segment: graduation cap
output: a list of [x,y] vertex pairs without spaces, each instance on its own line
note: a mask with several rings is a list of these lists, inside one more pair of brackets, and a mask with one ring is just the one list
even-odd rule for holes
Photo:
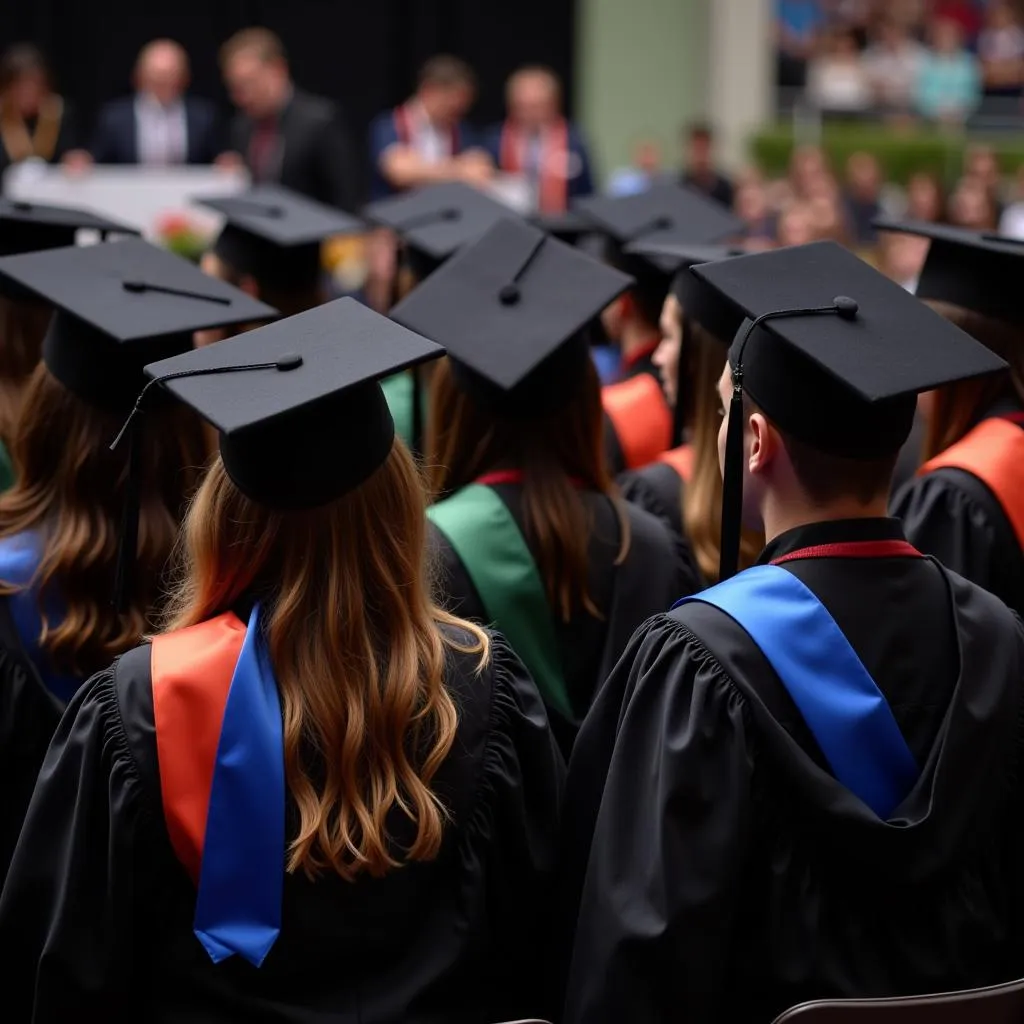
[[895,454],[910,434],[918,393],[956,380],[976,377],[1007,368],[1001,359],[847,250],[832,242],[821,242],[695,266],[691,271],[738,308],[746,319],[728,351],[733,381],[725,457],[721,578],[732,576],[737,566],[742,498],[743,397],[745,393],[786,434],[825,453],[851,459],[874,460]]
[[136,402],[136,413],[153,387],[160,384],[219,430],[221,455],[228,475],[249,499],[275,509],[304,509],[326,504],[361,484],[388,458],[395,435],[394,423],[378,379],[443,354],[442,347],[394,323],[351,298],[342,298],[239,336],[147,365],[145,371],[150,380]]
[[14,284],[57,308],[43,343],[43,359],[55,377],[82,399],[105,410],[129,409],[144,380],[142,369],[147,362],[191,348],[193,331],[271,318],[277,311],[226,283],[207,276],[189,262],[137,238],[100,245],[64,248],[0,259],[0,281]]
[[365,230],[361,220],[278,185],[257,185],[239,196],[198,198],[192,201],[221,213],[227,221],[212,248],[217,255],[238,272],[251,275],[259,282],[282,287],[295,287],[315,283],[321,271],[321,241],[334,235],[355,234]]
[[876,218],[872,224],[880,231],[910,234],[930,239],[931,243],[916,288],[917,298],[943,301],[980,314],[1024,327],[1024,308],[1018,295],[1024,264],[1024,245],[1003,236],[925,222]]
[[0,198],[0,257],[75,245],[76,234],[79,229],[96,230],[104,239],[110,233],[138,235],[138,231],[134,228],[83,210]]
[[418,275],[423,278],[465,245],[477,241],[496,221],[515,216],[510,208],[473,187],[460,182],[448,182],[429,186],[374,202],[365,207],[364,214],[371,221],[394,230],[413,254]]
[[527,218],[528,222],[567,244],[574,245],[582,238],[594,232],[595,228],[594,224],[580,212],[571,210],[558,213],[536,213]]
[[582,329],[632,283],[629,277],[604,265],[519,219],[503,219],[494,224],[476,243],[463,250],[405,298],[391,312],[392,319],[446,346],[461,383],[481,400],[510,413],[530,413],[568,399],[590,352]]

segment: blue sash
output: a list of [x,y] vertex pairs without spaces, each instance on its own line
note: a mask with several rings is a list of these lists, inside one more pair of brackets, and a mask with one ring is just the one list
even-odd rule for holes
[[[29,531],[0,539],[0,580],[19,589],[7,598],[12,620],[23,648],[42,682],[52,694],[64,703],[69,701],[84,680],[78,677],[59,674],[52,669],[47,655],[40,645],[43,628],[43,619],[40,613],[38,594],[33,582],[41,558],[40,541],[36,533]],[[46,602],[46,616],[52,626],[60,622],[65,613],[52,594]]]
[[867,805],[880,818],[886,820],[911,790],[919,775],[918,767],[883,696],[834,620],[814,594],[793,573],[775,565],[756,566],[695,596],[682,599],[674,607],[694,600],[710,604],[729,615],[747,632],[771,664],[799,710],[839,782]]

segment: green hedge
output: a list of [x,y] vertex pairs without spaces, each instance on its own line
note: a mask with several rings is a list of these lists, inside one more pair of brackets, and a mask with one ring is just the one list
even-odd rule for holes
[[[823,128],[822,144],[834,169],[840,174],[848,156],[859,151],[868,151],[879,159],[888,180],[903,184],[917,171],[932,171],[950,183],[961,173],[964,150],[971,142],[981,142],[993,146],[1005,174],[1012,174],[1024,161],[1024,137],[1017,133],[966,139],[923,128],[898,129],[875,125],[834,125]],[[751,140],[750,147],[752,159],[767,175],[778,176],[786,172],[795,142],[793,128],[788,125],[774,125],[761,130]]]

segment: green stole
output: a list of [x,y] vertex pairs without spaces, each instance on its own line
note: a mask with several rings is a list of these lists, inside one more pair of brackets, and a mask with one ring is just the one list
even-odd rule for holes
[[0,493],[6,491],[13,485],[15,476],[12,463],[7,450],[4,444],[0,441]]
[[428,517],[447,539],[462,563],[474,585],[490,619],[504,636],[530,672],[546,702],[570,721],[576,720],[566,688],[552,614],[537,567],[516,521],[496,491],[487,485],[472,484],[428,509]]
[[[406,445],[411,447],[413,442],[413,390],[415,375],[408,370],[383,379],[380,383],[394,421],[396,434],[402,438]],[[426,412],[427,389],[421,384],[421,407],[425,418]]]

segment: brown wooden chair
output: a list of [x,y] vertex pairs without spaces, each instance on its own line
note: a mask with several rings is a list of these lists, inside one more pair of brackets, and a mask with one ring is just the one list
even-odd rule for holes
[[931,995],[880,999],[864,999],[808,1002],[789,1009],[775,1020],[774,1024],[1024,1024],[1024,980],[989,987]]

